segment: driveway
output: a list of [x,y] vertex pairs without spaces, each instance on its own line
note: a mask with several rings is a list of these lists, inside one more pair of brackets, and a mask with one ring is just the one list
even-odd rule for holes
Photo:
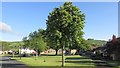
[[0,66],[2,66],[2,68],[28,68],[26,65],[15,60],[12,60],[11,57],[7,57],[9,56],[5,57],[0,57]]

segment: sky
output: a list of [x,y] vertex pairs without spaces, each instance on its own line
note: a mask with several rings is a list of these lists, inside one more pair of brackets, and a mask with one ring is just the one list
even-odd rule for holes
[[[120,38],[120,19],[118,19],[118,35]],[[119,7],[118,9],[118,13],[120,13],[120,9]],[[120,2],[119,0],[118,5],[120,7]],[[118,18],[120,18],[120,14],[118,14]]]
[[[0,40],[5,41],[21,41],[23,37],[28,36],[30,32],[32,32],[40,28],[45,29],[46,29],[46,24],[47,16],[48,16],[50,12],[52,12],[54,8],[59,7],[59,6],[64,4],[64,2],[3,2],[2,5],[2,19],[0,19],[0,36],[1,34]],[[83,14],[84,12],[86,17],[84,31],[85,32],[84,37],[85,39],[92,38],[99,40],[106,40],[110,39],[113,34],[116,35],[118,35],[118,6],[117,2],[73,2],[73,5],[77,6],[82,12]]]

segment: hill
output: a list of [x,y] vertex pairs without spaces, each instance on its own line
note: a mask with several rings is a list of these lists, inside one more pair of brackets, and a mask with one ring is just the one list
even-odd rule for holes
[[101,40],[88,39],[88,41],[87,39],[88,43],[93,44],[100,46],[104,45],[104,43],[105,45],[107,41]]

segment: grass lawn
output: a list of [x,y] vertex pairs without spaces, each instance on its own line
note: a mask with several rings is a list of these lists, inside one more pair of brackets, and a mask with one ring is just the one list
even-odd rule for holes
[[[42,67],[46,66],[50,66],[48,67],[53,66],[55,67],[58,66],[57,68],[60,67],[61,68],[60,65],[61,67],[61,63],[62,57],[60,56],[41,56],[36,59],[38,60],[35,60],[35,57],[22,57],[21,61],[19,57],[15,57],[12,59],[16,59],[16,60],[21,62],[29,66],[31,66],[31,68],[39,67],[42,68],[39,66],[44,66]],[[88,68],[95,68],[95,65],[90,58],[84,57],[77,55],[73,56],[65,56],[65,66],[67,67],[64,68],[68,67],[69,68],[72,68],[70,67],[74,68],[73,66],[75,66],[75,68],[78,67],[81,67],[82,65],[82,68],[85,68],[83,67]]]

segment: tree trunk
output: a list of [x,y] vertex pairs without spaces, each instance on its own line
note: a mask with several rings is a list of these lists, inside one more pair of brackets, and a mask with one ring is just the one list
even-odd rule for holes
[[12,52],[13,55],[13,59],[14,57],[14,52],[15,54],[14,50],[13,53]]
[[19,52],[20,56],[20,61],[21,59],[21,55],[22,57],[21,52],[21,44],[20,46],[20,52],[19,50],[20,54]]
[[38,53],[36,49],[36,53],[35,60],[37,60]]
[[64,49],[65,42],[63,40],[64,43],[62,43],[62,39],[63,37],[58,41],[60,42],[60,46],[62,46],[62,67],[64,67]]
[[55,49],[56,53],[55,55],[58,55],[58,49]]
[[62,44],[62,67],[64,67],[64,44]]
[[60,44],[62,47],[62,67],[64,67],[64,46],[65,42],[64,41],[63,45],[61,41]]
[[38,52],[37,50],[38,53],[38,56],[40,56],[40,50],[38,48]]
[[71,49],[70,47],[69,54],[70,56],[71,54]]

